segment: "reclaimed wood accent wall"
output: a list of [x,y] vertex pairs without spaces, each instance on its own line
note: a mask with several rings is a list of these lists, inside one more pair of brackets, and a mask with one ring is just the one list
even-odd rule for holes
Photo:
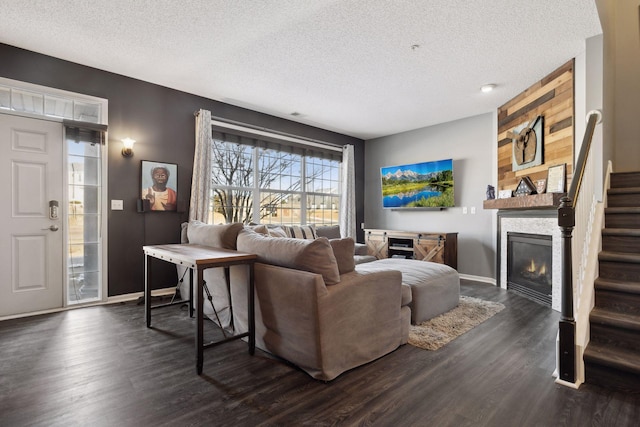
[[[524,176],[528,176],[534,183],[540,179],[547,179],[548,168],[555,165],[566,164],[566,189],[570,185],[573,172],[574,150],[574,59],[568,62],[502,106],[498,110],[498,190],[514,190]],[[539,115],[543,116],[544,131],[542,164],[524,169],[515,171],[512,167],[513,151],[512,139],[506,134],[514,128],[535,118]]]

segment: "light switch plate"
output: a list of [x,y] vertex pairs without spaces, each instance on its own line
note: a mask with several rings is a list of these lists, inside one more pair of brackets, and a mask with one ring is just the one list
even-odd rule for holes
[[123,210],[123,200],[111,200],[111,210]]

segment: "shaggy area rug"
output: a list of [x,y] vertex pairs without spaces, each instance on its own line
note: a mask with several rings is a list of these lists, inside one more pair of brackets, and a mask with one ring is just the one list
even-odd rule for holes
[[417,347],[428,350],[436,350],[490,318],[497,313],[504,309],[504,305],[500,303],[488,301],[466,296],[460,296],[459,305],[450,311],[417,325],[410,325],[409,338],[408,343]]

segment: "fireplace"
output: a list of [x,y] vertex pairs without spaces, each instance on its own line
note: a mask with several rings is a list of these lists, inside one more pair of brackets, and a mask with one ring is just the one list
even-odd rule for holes
[[553,256],[552,243],[552,236],[548,235],[507,232],[507,288],[529,299],[550,307],[552,303],[552,260]]

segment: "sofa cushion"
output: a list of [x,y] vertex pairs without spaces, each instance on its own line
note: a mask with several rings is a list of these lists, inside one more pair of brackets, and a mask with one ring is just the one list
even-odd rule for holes
[[355,255],[367,256],[368,254],[368,248],[367,244],[361,243],[355,243],[355,252],[354,250]]
[[266,225],[260,224],[251,224],[253,225],[244,226],[251,229],[257,233],[265,235],[269,235],[269,231]]
[[355,241],[351,238],[345,238],[343,239],[333,239],[329,240],[337,263],[340,275],[353,271],[355,269],[354,252]]
[[354,255],[354,261],[356,265],[358,265],[364,263],[376,261],[378,259],[374,256],[370,255]]
[[294,225],[292,226],[282,226],[286,233],[287,233],[287,237],[302,239],[314,240],[318,237],[316,233],[315,226],[311,225],[300,226],[298,225]]
[[326,285],[332,285],[340,282],[340,274],[337,262],[328,239],[320,238],[313,240],[290,238],[275,238],[262,235],[244,228],[238,235],[237,242],[237,247],[239,251],[257,254],[259,262],[267,263],[289,268],[307,271],[322,275]]
[[342,238],[339,225],[333,225],[331,226],[320,226],[316,228],[316,232],[318,237],[326,237],[331,240],[332,239],[338,239]]
[[218,225],[206,224],[200,221],[191,221],[188,227],[187,234],[188,242],[192,244],[198,244],[227,249],[236,249],[236,241],[239,231],[243,229],[243,223],[237,223]]
[[187,222],[183,222],[181,225],[181,236],[180,243],[184,244],[189,243],[187,235],[188,227],[189,223]]

